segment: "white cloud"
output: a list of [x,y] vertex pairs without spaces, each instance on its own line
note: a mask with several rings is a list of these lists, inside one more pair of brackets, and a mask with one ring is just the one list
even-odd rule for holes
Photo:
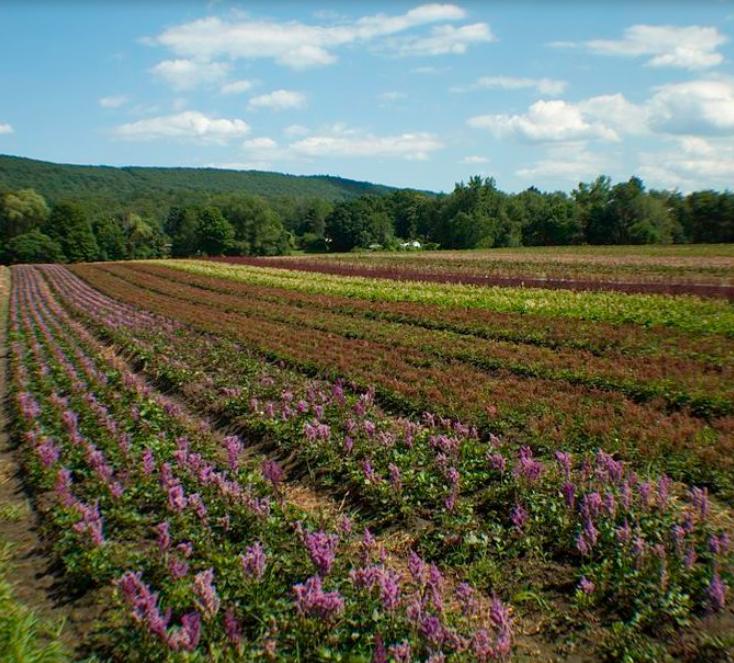
[[635,25],[626,29],[622,38],[618,40],[594,40],[586,42],[586,46],[593,52],[608,55],[631,57],[649,57],[646,64],[652,67],[674,67],[692,70],[712,67],[723,63],[723,55],[716,50],[728,40],[716,27],[707,26]]
[[290,151],[296,155],[310,157],[383,157],[424,160],[432,152],[440,149],[444,146],[439,139],[432,134],[421,132],[384,136],[380,136],[354,129],[349,129],[342,125],[336,125],[329,130],[292,143],[289,147]]
[[14,133],[13,127],[10,124],[6,123],[0,123],[0,135],[3,134],[10,134]]
[[178,114],[154,117],[118,126],[115,130],[115,134],[122,139],[131,140],[178,139],[206,143],[224,144],[233,139],[246,135],[251,128],[244,120],[209,117],[200,112],[194,111],[186,111]]
[[459,92],[482,89],[502,89],[507,90],[528,89],[533,89],[540,94],[554,96],[562,94],[568,85],[566,81],[546,78],[538,78],[540,79],[518,77],[500,76],[484,76],[476,80],[475,83],[465,87],[458,87],[452,88],[452,91]]
[[99,99],[99,104],[102,108],[115,109],[120,107],[124,105],[128,102],[128,97],[124,95],[115,95],[113,96],[106,96]]
[[412,69],[411,72],[423,75],[435,75],[439,74],[444,73],[450,70],[450,67],[421,66]]
[[731,135],[734,130],[734,81],[723,79],[718,80],[701,80],[659,86],[648,103],[650,127],[656,130],[672,134]]
[[573,141],[589,139],[598,139],[610,141],[619,141],[619,136],[612,128],[600,122],[596,122],[585,116],[578,106],[561,100],[546,101],[541,99],[530,106],[527,113],[519,115],[497,114],[472,117],[467,122],[470,127],[488,129],[498,137],[513,136],[532,142],[544,142]]
[[153,67],[150,71],[156,76],[160,78],[177,90],[189,90],[204,84],[213,84],[222,80],[227,74],[230,68],[229,63],[208,62],[186,59],[177,59],[173,60],[164,60]]
[[165,46],[178,56],[206,61],[221,57],[233,59],[272,59],[282,65],[295,69],[329,65],[338,59],[333,51],[340,47],[359,42],[368,42],[430,24],[443,23],[429,37],[398,45],[412,54],[429,54],[465,51],[468,44],[478,41],[486,41],[491,34],[484,23],[455,28],[444,23],[459,21],[465,17],[465,11],[454,4],[423,4],[400,15],[377,14],[352,21],[342,21],[327,25],[313,25],[295,21],[251,20],[245,17],[227,21],[216,17],[200,19],[169,28],[148,42]]
[[591,177],[604,172],[608,173],[613,166],[609,159],[608,153],[588,150],[584,142],[550,146],[543,158],[531,165],[517,170],[516,175],[525,179],[534,180],[538,178],[546,178],[565,183],[577,183],[581,181],[587,181]]
[[645,133],[647,129],[648,111],[645,105],[641,106],[628,101],[620,92],[615,94],[602,95],[583,100],[577,104],[578,109],[588,118],[598,121],[620,133],[635,134]]
[[229,82],[221,86],[220,91],[224,95],[239,94],[249,91],[254,85],[252,81],[248,80],[238,80]]
[[306,104],[306,99],[305,95],[299,92],[281,89],[251,98],[248,105],[250,109],[268,108],[277,111],[291,109],[298,109],[303,108]]
[[298,124],[290,125],[283,129],[283,133],[287,136],[291,136],[292,137],[308,135],[311,132],[308,128]]
[[271,150],[277,148],[277,142],[268,137],[259,137],[244,141],[243,147],[248,150]]
[[495,41],[495,38],[486,22],[456,27],[451,25],[444,25],[433,27],[428,36],[408,37],[394,40],[391,46],[399,55],[416,56],[430,56],[450,54],[464,54],[471,44]]
[[652,187],[678,188],[686,192],[708,188],[729,188],[734,177],[734,139],[719,139],[707,140],[699,138],[682,137],[673,140],[673,148],[654,152],[645,152],[640,155],[639,173]]
[[459,163],[466,164],[485,164],[491,161],[487,158],[482,156],[471,155],[463,158]]

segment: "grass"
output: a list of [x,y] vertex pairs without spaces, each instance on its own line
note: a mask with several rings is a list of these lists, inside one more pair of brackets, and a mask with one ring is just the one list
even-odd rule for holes
[[[0,549],[0,660],[4,663],[56,663],[70,660],[59,640],[63,624],[53,627],[40,619],[32,610],[18,602],[14,597],[13,588],[8,579],[12,572],[12,567],[9,560],[11,547],[5,543]],[[5,516],[0,513],[0,518]]]

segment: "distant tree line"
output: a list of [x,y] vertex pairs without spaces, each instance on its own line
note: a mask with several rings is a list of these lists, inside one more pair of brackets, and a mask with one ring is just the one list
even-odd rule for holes
[[542,192],[533,187],[513,195],[498,190],[493,179],[474,178],[456,185],[450,194],[436,195],[410,190],[396,190],[382,195],[368,194],[338,202],[317,198],[266,198],[242,193],[210,194],[198,192],[164,211],[145,213],[138,204],[133,208],[105,209],[82,198],[50,204],[32,188],[0,193],[0,255],[4,263],[118,260],[172,256],[177,257],[229,255],[282,255],[296,249],[309,252],[344,251],[371,247],[398,248],[410,240],[418,240],[427,248],[461,249],[536,245],[705,243],[734,242],[734,193],[705,190],[684,195],[678,192],[647,190],[639,177],[615,185],[603,175],[590,183],[581,183],[571,192]]

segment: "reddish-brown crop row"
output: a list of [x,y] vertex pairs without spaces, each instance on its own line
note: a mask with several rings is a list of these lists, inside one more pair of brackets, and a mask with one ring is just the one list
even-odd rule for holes
[[355,309],[353,300],[341,297],[303,294],[299,292],[235,282],[169,269],[160,265],[142,264],[131,267],[118,264],[105,267],[108,271],[133,282],[137,282],[139,272],[145,272],[147,287],[193,300],[205,297],[208,306],[338,334],[345,336],[421,349],[422,353],[444,359],[459,360],[489,371],[506,370],[520,376],[549,378],[620,391],[641,400],[661,400],[669,406],[695,404],[703,412],[729,413],[734,402],[734,365],[725,361],[715,364],[669,353],[640,357],[610,351],[599,357],[588,350],[564,347],[558,348],[482,338],[450,329],[427,328],[410,320],[379,320],[367,315],[372,310],[367,302],[358,302],[366,306]]
[[621,281],[607,279],[540,277],[535,274],[510,276],[443,269],[423,269],[418,266],[391,265],[387,266],[367,265],[352,262],[283,258],[262,258],[242,256],[215,258],[210,260],[230,263],[279,268],[346,276],[357,276],[404,281],[465,284],[470,285],[559,289],[578,291],[604,291],[655,294],[684,294],[734,300],[734,286],[711,283],[679,283],[668,281]]
[[462,361],[433,358],[421,350],[363,338],[351,338],[299,324],[267,319],[251,309],[246,312],[237,310],[237,301],[227,307],[207,302],[215,293],[198,291],[184,284],[175,284],[139,271],[126,273],[135,283],[119,278],[96,265],[75,266],[74,271],[111,297],[173,318],[203,331],[229,336],[271,357],[286,360],[302,369],[346,377],[364,385],[375,385],[385,402],[402,409],[428,409],[448,413],[506,434],[507,438],[532,442],[539,446],[575,445],[582,448],[604,443],[628,457],[661,462],[678,475],[681,465],[732,464],[734,420],[723,417],[708,423],[680,411],[668,414],[652,406],[635,403],[621,394],[550,379],[523,378],[501,369],[491,374]]

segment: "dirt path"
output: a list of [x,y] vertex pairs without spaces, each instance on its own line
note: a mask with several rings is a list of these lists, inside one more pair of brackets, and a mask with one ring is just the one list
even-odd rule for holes
[[87,602],[84,597],[70,600],[66,598],[67,593],[54,569],[40,534],[39,520],[23,483],[22,472],[9,434],[8,397],[8,374],[7,313],[10,285],[10,269],[0,266],[0,406],[0,498],[0,547],[9,546],[8,564],[10,571],[8,581],[12,584],[16,600],[31,609],[41,618],[52,626],[64,623],[61,640],[71,652],[81,641],[81,633],[89,628],[90,617],[85,606]]

